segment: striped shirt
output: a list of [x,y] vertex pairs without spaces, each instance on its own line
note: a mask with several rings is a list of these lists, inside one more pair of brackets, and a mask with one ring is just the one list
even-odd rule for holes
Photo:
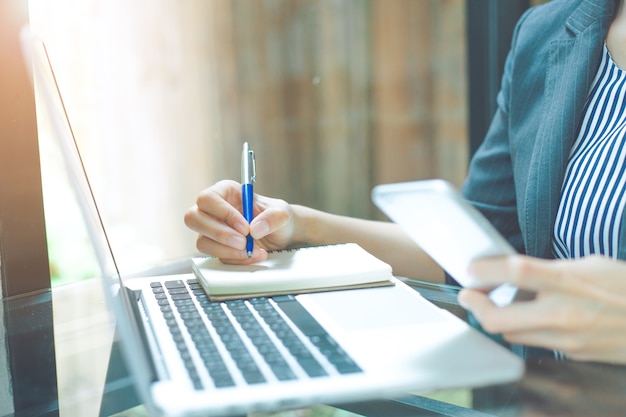
[[561,199],[556,218],[553,239],[553,251],[556,258],[577,258],[593,254],[599,254],[616,258],[618,251],[618,240],[626,192],[626,71],[619,68],[613,61],[605,44],[601,62],[586,102],[584,115],[578,136],[571,151],[562,189]]

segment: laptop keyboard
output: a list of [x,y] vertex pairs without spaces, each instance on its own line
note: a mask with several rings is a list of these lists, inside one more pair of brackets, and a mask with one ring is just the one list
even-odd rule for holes
[[[361,372],[360,368],[324,329],[293,296],[280,296],[218,302],[211,302],[196,279],[168,281],[164,283],[153,282],[151,286],[194,387],[199,390],[204,388],[203,380],[194,362],[192,351],[187,345],[175,312],[180,316],[213,385],[218,388],[231,387],[242,381],[247,384],[258,384],[266,382],[271,378],[280,381],[291,381],[302,377],[317,378],[326,376],[330,373],[347,374]],[[229,361],[221,357],[224,351],[228,351]],[[236,364],[229,367],[228,362]],[[292,325],[284,317],[288,317]]]

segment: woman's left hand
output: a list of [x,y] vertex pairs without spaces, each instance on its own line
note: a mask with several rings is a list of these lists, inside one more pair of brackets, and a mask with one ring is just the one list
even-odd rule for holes
[[505,283],[511,283],[519,288],[536,292],[536,298],[530,301],[518,301],[504,307],[496,307],[483,291],[472,289],[464,289],[459,294],[459,303],[474,314],[485,330],[491,333],[500,333],[511,343],[542,347],[559,351],[572,359],[626,364],[626,263],[599,256],[592,256],[576,260],[545,260],[518,255],[477,261],[470,266],[470,273],[487,287],[493,287]]

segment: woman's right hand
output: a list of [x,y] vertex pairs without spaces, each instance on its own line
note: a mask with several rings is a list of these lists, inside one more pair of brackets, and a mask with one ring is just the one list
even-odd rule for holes
[[[271,198],[256,194],[254,196],[254,219],[249,225],[242,213],[242,191],[241,184],[230,180],[223,180],[204,190],[198,195],[196,204],[187,210],[184,217],[185,224],[191,229],[199,233],[196,245],[198,250],[205,254],[217,257],[223,262],[237,264],[246,264],[258,262],[267,258],[267,251],[286,248],[293,243],[295,227],[295,219],[293,208],[283,200]],[[248,258],[246,250],[246,237],[249,233],[255,240],[252,257]]]

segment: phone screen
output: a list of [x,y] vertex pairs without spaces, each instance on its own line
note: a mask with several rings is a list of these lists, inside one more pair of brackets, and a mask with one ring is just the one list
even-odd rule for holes
[[[482,286],[476,281],[467,273],[470,262],[482,258],[515,254],[515,250],[499,233],[483,215],[464,199],[460,193],[449,183],[443,180],[427,180],[410,182],[378,185],[372,192],[372,200],[391,220],[400,225],[411,238],[448,273],[463,286],[474,288]],[[514,300],[518,294],[517,288],[511,285],[503,285],[492,291],[490,296],[496,305],[505,305]]]

